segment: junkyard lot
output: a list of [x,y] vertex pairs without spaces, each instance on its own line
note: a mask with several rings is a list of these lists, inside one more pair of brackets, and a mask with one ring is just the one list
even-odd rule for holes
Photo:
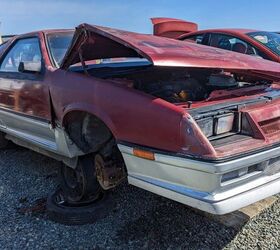
[[[235,249],[265,248],[280,249],[280,201],[276,202],[273,206],[248,223],[239,231],[224,226],[194,212],[185,206],[150,193],[124,184],[113,192],[116,205],[106,218],[102,219],[91,225],[77,226],[66,226],[49,221],[40,204],[41,199],[46,197],[49,192],[55,189],[57,182],[57,171],[60,163],[20,147],[0,152],[0,243],[1,249],[57,249],[61,248],[72,249],[102,249],[106,248],[117,249],[153,248],[162,249],[166,248],[213,249],[220,249],[224,248]],[[32,212],[27,208],[36,208]]]

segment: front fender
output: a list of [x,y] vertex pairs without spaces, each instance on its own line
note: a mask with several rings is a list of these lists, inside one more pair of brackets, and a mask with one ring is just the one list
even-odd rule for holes
[[63,108],[62,121],[62,126],[64,126],[65,121],[65,117],[71,112],[75,111],[86,112],[97,117],[102,121],[103,121],[105,125],[109,128],[113,135],[116,136],[117,132],[116,128],[109,116],[107,115],[105,111],[101,109],[101,108],[91,104],[85,103],[71,103]]

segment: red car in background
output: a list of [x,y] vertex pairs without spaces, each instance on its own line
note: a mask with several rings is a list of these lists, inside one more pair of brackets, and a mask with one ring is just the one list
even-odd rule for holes
[[195,43],[223,49],[241,53],[259,57],[276,62],[280,62],[280,34],[273,32],[263,31],[248,29],[218,29],[198,30],[197,24],[177,19],[165,18],[153,18],[152,21],[154,25],[154,34],[156,35],[194,42]]

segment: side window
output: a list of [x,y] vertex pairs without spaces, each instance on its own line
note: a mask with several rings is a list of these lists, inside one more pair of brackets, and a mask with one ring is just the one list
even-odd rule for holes
[[0,66],[0,71],[3,72],[19,72],[19,70],[18,70],[20,62],[29,63],[36,63],[41,62],[41,53],[39,45],[39,41],[38,38],[25,38],[27,39],[22,39],[18,40],[15,44],[6,55],[3,60]]
[[188,37],[185,39],[183,40],[199,44],[204,44],[204,38],[205,34],[198,34],[200,35],[196,35]]
[[252,55],[261,57],[261,56],[256,48],[255,48],[246,42],[236,37],[228,35],[218,34],[211,34],[210,36],[210,40],[209,44],[210,46],[228,50],[244,54]]

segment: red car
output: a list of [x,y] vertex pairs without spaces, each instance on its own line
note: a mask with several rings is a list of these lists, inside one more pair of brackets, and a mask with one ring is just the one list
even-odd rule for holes
[[280,62],[280,34],[275,32],[271,32],[247,29],[220,29],[198,30],[196,24],[177,19],[163,18],[154,18],[152,19],[155,29],[155,35],[170,37],[175,38],[180,40],[184,40],[204,45],[232,51],[254,56],[277,62]]
[[0,113],[1,147],[5,148],[8,140],[64,162],[62,169],[62,192],[67,203],[82,203],[97,199],[100,193],[115,187],[125,178],[131,184],[196,208],[215,214],[224,214],[280,192],[280,64],[223,50],[150,35],[146,35],[86,24],[82,24],[75,30],[49,30],[34,32],[14,37],[0,48]]

